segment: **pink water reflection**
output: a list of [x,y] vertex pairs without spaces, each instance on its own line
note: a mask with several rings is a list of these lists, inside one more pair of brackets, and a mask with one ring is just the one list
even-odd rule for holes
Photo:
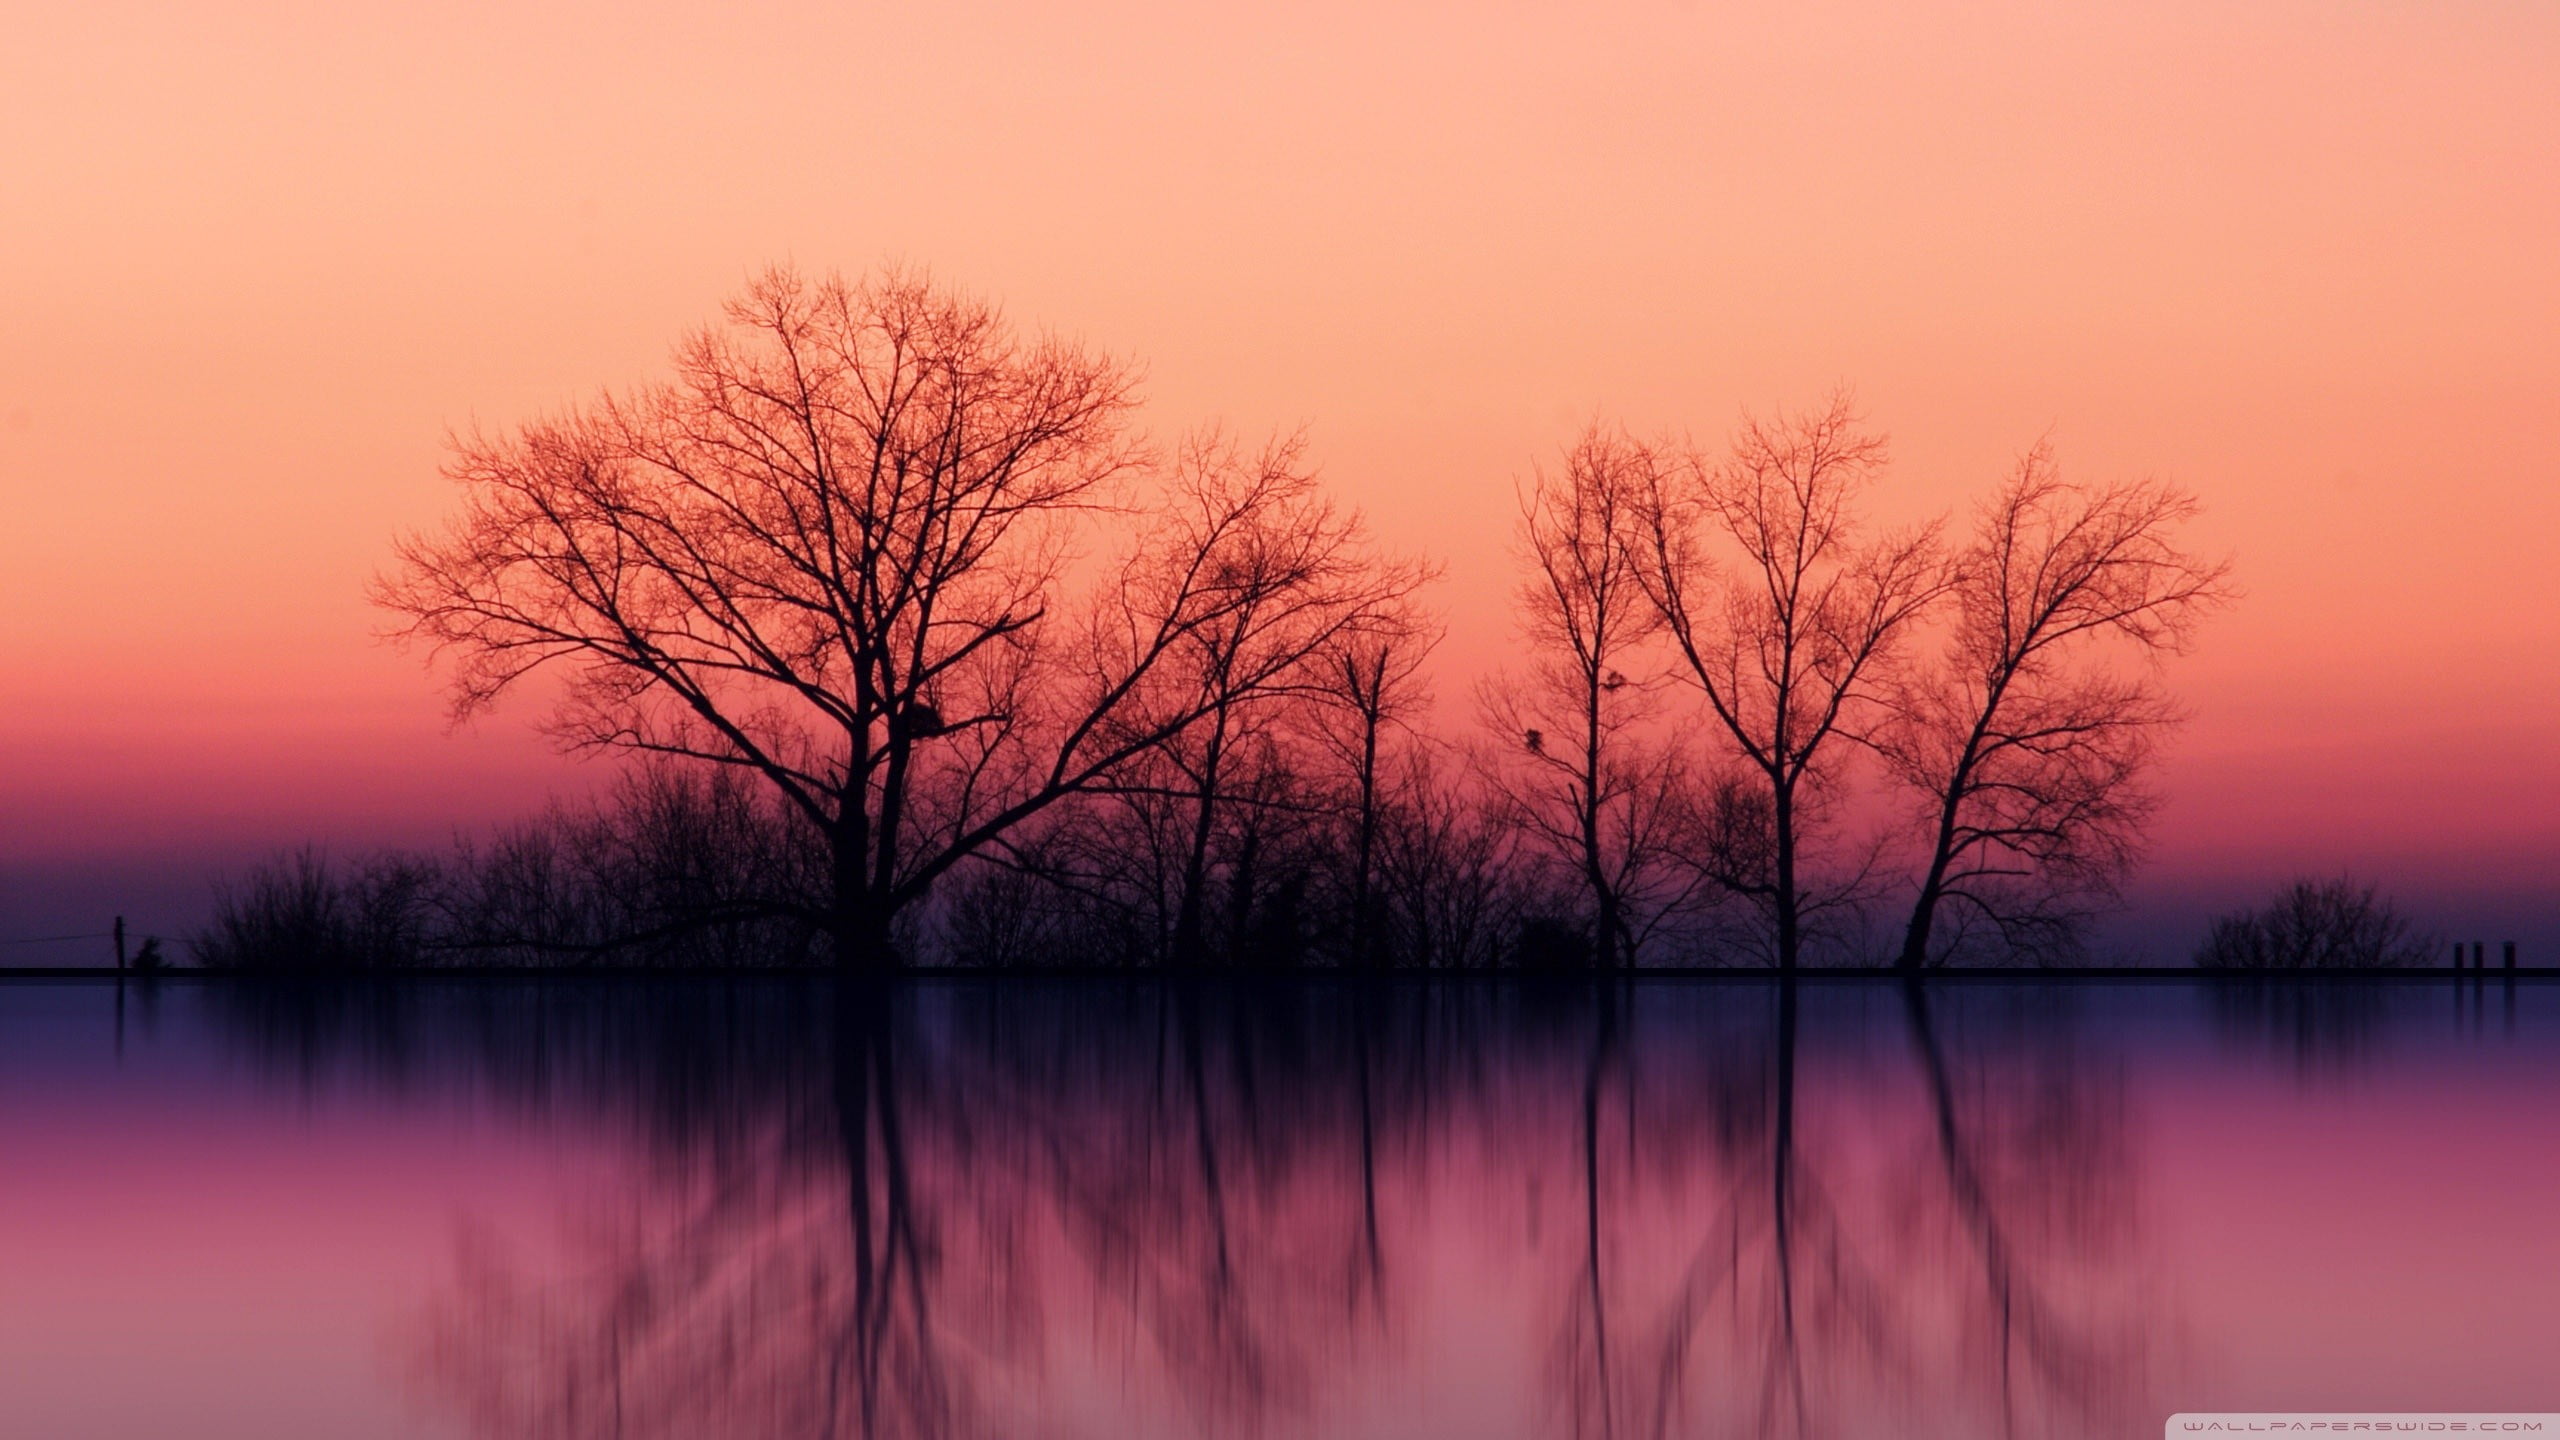
[[601,986],[534,982],[349,993],[168,987],[116,1057],[104,987],[1,987],[0,1430],[41,1435],[987,1436],[2150,1435],[2172,1409],[2548,1409],[2560,1327],[2558,993],[2532,984],[2459,1014],[2439,986],[2379,988],[2304,1006],[2170,985],[1941,987],[1916,1009],[1890,986],[1664,984],[1597,992],[1565,986],[917,987],[839,995],[818,984]]

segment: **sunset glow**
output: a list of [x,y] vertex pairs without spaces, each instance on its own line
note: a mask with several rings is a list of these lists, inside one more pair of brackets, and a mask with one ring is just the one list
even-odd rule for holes
[[1598,17],[1545,6],[846,7],[93,5],[20,14],[0,58],[0,933],[87,930],[118,906],[170,934],[200,917],[207,878],[284,844],[430,842],[591,788],[595,775],[534,737],[526,704],[451,734],[423,658],[382,644],[363,590],[399,535],[447,514],[446,434],[510,426],[663,373],[669,343],[770,262],[857,272],[899,258],[1140,366],[1154,435],[1220,417],[1248,436],[1303,426],[1326,478],[1387,543],[1442,562],[1436,689],[1454,713],[1511,640],[1513,484],[1598,416],[1718,442],[1745,411],[1808,403],[1847,383],[1894,453],[1878,507],[1899,518],[1959,510],[2043,437],[2071,475],[2172,479],[2202,500],[2198,548],[2231,555],[2242,595],[2170,674],[2192,721],[2171,748],[2143,881],[2171,950],[2191,944],[2196,909],[2341,868],[2384,880],[2429,924],[2555,951],[2560,867],[2560,483],[2560,9],[2517,1],[2052,6],[1641,4]]

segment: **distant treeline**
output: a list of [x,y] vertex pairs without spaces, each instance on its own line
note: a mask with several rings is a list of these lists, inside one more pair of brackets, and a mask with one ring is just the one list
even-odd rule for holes
[[[314,848],[276,857],[217,887],[213,922],[190,939],[197,963],[215,969],[322,972],[446,966],[784,968],[826,964],[825,849],[790,816],[733,774],[641,766],[596,801],[568,806],[439,851],[384,850],[334,857]],[[1550,871],[1507,869],[1505,837],[1485,809],[1467,810],[1427,774],[1399,798],[1382,830],[1366,930],[1356,924],[1343,848],[1298,831],[1267,848],[1262,881],[1225,879],[1220,916],[1211,963],[1228,968],[1586,969],[1595,962],[1574,892]],[[1010,968],[1139,968],[1172,964],[1171,922],[1180,902],[1147,885],[1143,849],[1128,850],[1116,884],[1066,884],[1040,872],[991,864],[972,867],[898,939],[908,954],[933,964]],[[2423,968],[2442,950],[2368,885],[2336,879],[2289,884],[2268,906],[2217,918],[2192,963],[2216,970]],[[1766,956],[1712,907],[1701,907],[1640,964],[1764,965]],[[2023,964],[2071,957],[2008,955]],[[1868,959],[1843,946],[1840,964]]]
[[[1432,563],[1385,553],[1318,482],[1302,439],[1145,438],[1130,366],[1059,338],[1018,333],[993,307],[909,273],[814,281],[772,272],[676,349],[671,380],[455,448],[461,514],[440,532],[407,538],[374,596],[442,660],[459,714],[488,708],[538,672],[559,680],[549,727],[566,744],[639,758],[610,797],[430,855],[292,856],[231,885],[196,951],[205,964],[355,967],[424,962],[1411,967],[2071,963],[2141,854],[2155,746],[2178,717],[2156,666],[2232,595],[2225,565],[2180,548],[2194,500],[2159,482],[2076,482],[2038,445],[1961,517],[1886,529],[1861,513],[1887,455],[1845,399],[1743,424],[1721,448],[1596,424],[1518,482],[1516,647],[1471,698],[1433,693]],[[2216,933],[2213,955],[2346,954],[2246,926]],[[2365,927],[2346,949],[2394,956],[2402,937]]]

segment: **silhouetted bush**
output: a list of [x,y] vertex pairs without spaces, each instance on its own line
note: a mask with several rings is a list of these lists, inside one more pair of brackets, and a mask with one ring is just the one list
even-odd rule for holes
[[555,809],[484,841],[464,840],[446,857],[385,850],[338,863],[312,847],[254,866],[240,884],[218,886],[213,923],[189,942],[201,966],[231,970],[342,971],[453,964],[744,966],[802,963],[811,958],[818,855],[797,821],[729,773],[644,767],[624,777],[601,803]]
[[240,885],[218,885],[212,926],[190,942],[200,965],[222,969],[350,970],[417,963],[433,927],[431,909],[438,876],[432,861],[398,852],[382,852],[336,867],[316,848],[309,847],[254,868]]
[[2217,918],[2195,960],[2199,968],[2273,970],[2398,968],[2426,964],[2435,950],[2374,888],[2343,877],[2326,881],[2297,880],[2263,909]]
[[803,824],[732,771],[650,766],[626,775],[602,805],[555,810],[480,843],[462,845],[445,888],[446,945],[468,963],[744,966],[799,963],[809,958],[812,930],[806,919],[823,893],[824,858]]
[[1530,916],[1521,923],[1513,939],[1510,958],[1517,968],[1545,971],[1590,969],[1595,965],[1594,944],[1588,928],[1573,921],[1551,916]]

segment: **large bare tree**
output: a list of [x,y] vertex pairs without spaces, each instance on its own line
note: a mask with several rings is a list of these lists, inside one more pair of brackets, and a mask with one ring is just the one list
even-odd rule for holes
[[2175,533],[2197,510],[2191,496],[2155,481],[2084,485],[2063,480],[2049,445],[2038,445],[1984,504],[1954,571],[1954,611],[1942,659],[1914,677],[1878,744],[1895,776],[1923,800],[1928,855],[1900,948],[1899,964],[1920,969],[1985,927],[2005,950],[2046,958],[2068,943],[2085,904],[2111,895],[2139,851],[2140,829],[2155,801],[2140,779],[2158,733],[2177,716],[2142,663],[2185,649],[2199,620],[2229,596],[2228,566],[2179,549]]
[[[1287,446],[1257,465],[1152,462],[1131,429],[1135,400],[1128,368],[1063,340],[1022,336],[989,305],[903,271],[852,281],[771,271],[676,349],[674,378],[500,435],[460,440],[450,472],[466,492],[462,515],[440,534],[406,539],[376,598],[450,659],[456,712],[480,711],[540,670],[565,678],[552,727],[568,744],[687,757],[760,775],[827,843],[830,889],[811,906],[845,963],[887,963],[895,925],[947,871],[1033,816],[1187,731],[1241,688],[1277,684],[1377,598],[1356,520],[1329,514]],[[1245,659],[1222,689],[1168,674],[1204,645]],[[1125,554],[1076,563],[1094,523],[1141,512]],[[1101,576],[1090,603],[1067,603],[1071,571]]]
[[1645,590],[1640,519],[1660,460],[1653,449],[1620,432],[1594,425],[1567,450],[1560,470],[1538,472],[1522,497],[1518,547],[1527,570],[1517,612],[1531,659],[1526,669],[1496,675],[1482,688],[1481,705],[1490,740],[1486,768],[1513,822],[1540,852],[1571,870],[1590,911],[1592,959],[1603,966],[1631,962],[1650,928],[1699,888],[1699,871],[1679,863],[1691,814],[1686,758],[1658,735],[1662,614]]
[[1908,633],[1943,591],[1945,570],[1934,524],[1869,540],[1862,535],[1856,502],[1886,461],[1885,441],[1863,430],[1846,395],[1839,395],[1817,412],[1744,422],[1725,458],[1656,467],[1644,510],[1641,576],[1689,678],[1749,769],[1767,808],[1766,872],[1724,878],[1766,907],[1776,963],[1790,971],[1798,964],[1813,896],[1807,877],[1807,846],[1830,765],[1875,717]]

